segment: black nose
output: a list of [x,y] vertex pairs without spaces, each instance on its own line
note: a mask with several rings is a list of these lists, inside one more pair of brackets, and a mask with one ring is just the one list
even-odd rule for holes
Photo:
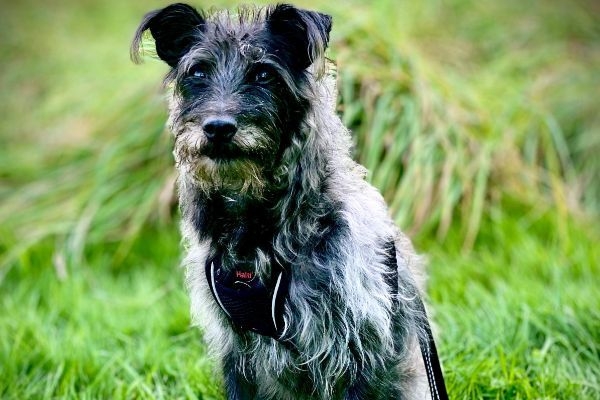
[[207,139],[211,141],[227,141],[231,139],[235,134],[237,130],[237,125],[236,121],[232,118],[228,117],[217,117],[215,118],[209,118],[204,122],[203,127],[204,132]]

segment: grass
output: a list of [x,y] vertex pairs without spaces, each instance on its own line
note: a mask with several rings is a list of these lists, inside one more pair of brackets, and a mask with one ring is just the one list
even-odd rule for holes
[[567,230],[575,244],[567,248],[555,234],[541,231],[549,221],[544,218],[534,223],[522,220],[517,221],[499,213],[483,224],[484,230],[478,239],[475,251],[466,256],[459,253],[460,245],[430,246],[432,265],[435,269],[430,285],[436,320],[440,328],[441,347],[445,350],[447,378],[450,382],[450,391],[458,398],[472,399],[505,398],[531,399],[538,398],[595,398],[599,389],[598,384],[600,330],[596,275],[600,252],[589,244],[588,232],[571,226]]
[[[598,161],[600,123],[593,89],[600,85],[600,35],[597,5],[592,1],[447,1],[401,2],[382,0],[368,4],[353,0],[344,7],[315,0],[302,4],[334,14],[332,57],[337,60],[340,77],[340,115],[356,134],[356,157],[371,170],[369,178],[384,194],[398,223],[412,235],[420,251],[429,255],[429,293],[451,398],[473,399],[595,399],[600,391],[600,253]],[[45,6],[27,0],[4,5],[0,20],[0,88],[0,398],[223,398],[220,381],[201,341],[201,333],[189,326],[188,307],[178,263],[180,254],[176,207],[171,198],[172,168],[160,79],[166,68],[154,59],[135,67],[128,59],[128,43],[142,15],[152,6],[142,3],[90,0]]]
[[145,257],[133,257],[127,261],[133,266],[127,270],[111,271],[111,260],[104,251],[90,256],[90,267],[59,279],[52,268],[40,268],[51,255],[53,246],[38,246],[37,251],[21,261],[20,274],[36,278],[4,283],[16,288],[3,302],[4,315],[18,315],[18,318],[2,318],[1,360],[3,367],[1,394],[3,398],[163,398],[192,397],[201,393],[207,398],[218,398],[219,388],[214,384],[209,361],[204,357],[199,332],[190,328],[185,296],[181,290],[181,283],[173,264],[177,258],[178,244],[175,233],[171,230],[166,235],[163,231],[147,232],[148,237],[163,244],[148,252],[139,247],[135,251]]

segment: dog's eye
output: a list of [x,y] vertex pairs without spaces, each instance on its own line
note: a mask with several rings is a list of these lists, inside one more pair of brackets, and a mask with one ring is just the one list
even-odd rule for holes
[[263,68],[259,68],[256,72],[254,78],[255,82],[261,84],[266,84],[272,82],[275,78],[275,74],[271,69],[264,67]]
[[208,78],[208,74],[206,68],[203,66],[199,65],[191,68],[189,72],[189,76],[190,76],[197,79],[204,79]]

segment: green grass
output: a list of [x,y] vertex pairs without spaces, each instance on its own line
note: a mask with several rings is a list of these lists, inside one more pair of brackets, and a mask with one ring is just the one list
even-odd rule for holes
[[[429,255],[429,295],[451,398],[463,399],[594,399],[600,397],[600,249],[599,120],[594,89],[600,86],[600,18],[594,1],[405,1],[349,2],[344,6],[314,0],[302,4],[334,14],[332,57],[338,61],[341,116],[356,134],[356,158],[371,170],[369,178],[384,194],[398,223],[413,236],[419,250]],[[0,16],[0,295],[0,398],[223,398],[219,374],[214,372],[198,331],[189,326],[188,303],[183,289],[176,207],[171,197],[172,171],[169,136],[163,130],[166,114],[159,81],[166,68],[153,59],[138,67],[128,60],[128,45],[139,19],[153,5],[114,1],[68,1],[53,6],[26,0],[5,5]]]
[[220,392],[209,360],[205,358],[199,332],[190,328],[187,304],[176,266],[178,255],[177,232],[170,230],[145,232],[145,239],[153,241],[153,248],[147,249],[143,237],[132,253],[145,255],[128,257],[129,268],[113,270],[110,254],[113,246],[88,255],[89,265],[62,276],[48,261],[53,257],[53,245],[41,244],[20,261],[19,270],[3,284],[13,289],[9,296],[3,296],[2,335],[0,339],[2,374],[0,397],[5,398],[192,398],[200,393],[206,398],[219,398]]
[[591,246],[599,237],[590,238],[586,231],[569,225],[567,231],[574,243],[567,245],[557,237],[556,232],[544,231],[549,220],[515,220],[499,213],[483,224],[483,230],[473,252],[466,256],[458,252],[459,244],[442,246],[432,245],[430,251],[434,272],[430,284],[430,291],[441,340],[450,392],[461,398],[517,398],[521,399],[550,398],[570,399],[581,398],[597,398],[600,388],[599,374],[600,366],[600,311],[598,307],[597,278],[600,250]]

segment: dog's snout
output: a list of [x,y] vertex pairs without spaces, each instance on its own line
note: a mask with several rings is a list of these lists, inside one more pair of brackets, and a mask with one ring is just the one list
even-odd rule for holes
[[234,118],[228,117],[216,117],[214,118],[210,118],[205,121],[202,127],[204,131],[206,138],[212,141],[228,141],[234,136],[237,131],[237,124]]

